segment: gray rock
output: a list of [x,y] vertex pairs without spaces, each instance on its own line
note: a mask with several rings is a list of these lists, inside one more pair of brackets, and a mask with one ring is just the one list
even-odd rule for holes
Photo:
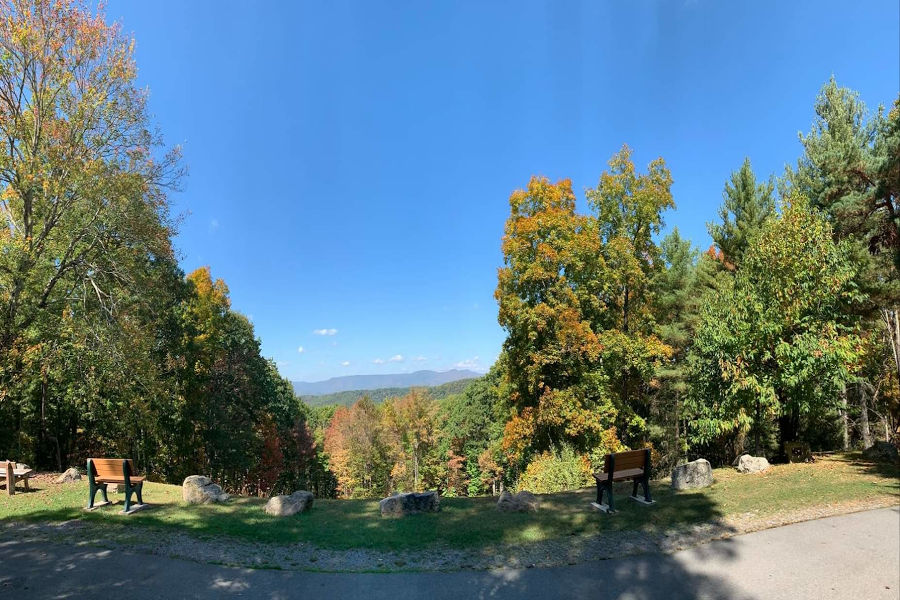
[[540,506],[540,501],[533,493],[523,490],[514,495],[504,489],[499,498],[497,504],[497,510],[507,512],[534,512],[538,510]]
[[212,502],[223,502],[229,499],[230,496],[222,490],[220,486],[214,483],[208,477],[197,475],[191,475],[186,478],[183,483],[183,500],[189,504],[200,504]]
[[873,460],[879,462],[896,462],[900,458],[897,447],[890,442],[882,441],[877,441],[870,447],[863,451],[863,457],[869,460]]
[[314,497],[312,493],[307,491],[296,491],[289,495],[278,495],[271,498],[267,501],[264,511],[268,514],[274,516],[290,516],[305,511],[312,507]]
[[713,482],[712,468],[709,462],[705,459],[701,458],[687,463],[676,466],[673,470],[671,476],[671,484],[673,489],[678,490],[701,488],[709,487]]
[[59,476],[54,482],[58,484],[75,482],[74,481],[82,480],[82,476],[79,470],[75,467],[71,467]]
[[417,513],[428,512],[440,512],[440,499],[437,491],[429,491],[421,493],[407,493],[391,496],[380,501],[379,505],[382,516],[404,516]]
[[119,484],[113,483],[108,483],[106,487],[107,494],[111,494],[124,493],[125,489],[124,483]]
[[764,457],[754,457],[748,454],[746,454],[739,457],[736,468],[739,473],[755,473],[764,471],[770,467],[768,460]]

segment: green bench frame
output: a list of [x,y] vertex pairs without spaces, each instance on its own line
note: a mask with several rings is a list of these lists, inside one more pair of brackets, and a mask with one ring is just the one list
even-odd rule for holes
[[[110,483],[119,484],[124,484],[125,499],[123,512],[127,513],[131,512],[131,497],[133,493],[136,497],[137,504],[143,506],[142,494],[143,476],[133,481],[133,463],[131,459],[104,459],[88,458],[87,463],[87,472],[89,484],[89,498],[88,509],[95,509],[95,498],[97,491],[100,491],[103,499],[103,504],[108,504],[109,500],[107,494],[106,485]],[[115,476],[107,469],[114,468],[114,463],[121,463],[122,477]],[[102,473],[98,473],[97,465],[99,466]]]
[[[656,503],[652,500],[649,483],[651,468],[651,450],[647,449],[608,454],[604,460],[604,471],[593,473],[597,486],[597,501],[591,505],[605,512],[611,513],[615,512],[613,482],[632,480],[634,484],[630,498],[640,503],[649,505]],[[638,488],[639,484],[643,489],[643,498],[638,496]],[[604,491],[608,497],[608,505],[603,503]]]

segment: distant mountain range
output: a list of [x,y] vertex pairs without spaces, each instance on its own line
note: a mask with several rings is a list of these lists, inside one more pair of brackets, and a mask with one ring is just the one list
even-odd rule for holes
[[[409,393],[412,387],[404,387],[400,388],[380,388],[369,390],[352,390],[323,395],[302,397],[303,402],[311,407],[335,405],[336,406],[349,406],[353,404],[363,396],[368,397],[374,404],[379,404],[388,399],[401,397]],[[462,394],[475,379],[462,379],[435,386],[413,386],[422,389],[426,389],[429,396],[436,401],[441,401],[451,396]]]
[[317,382],[308,382],[298,381],[292,382],[296,394],[302,397],[327,395],[340,392],[372,390],[384,388],[432,387],[455,381],[480,377],[482,374],[469,370],[455,369],[441,372],[428,370],[423,370],[410,373],[363,375],[357,375],[337,377]]

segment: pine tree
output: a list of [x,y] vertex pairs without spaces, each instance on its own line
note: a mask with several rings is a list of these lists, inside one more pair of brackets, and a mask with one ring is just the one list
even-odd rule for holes
[[752,236],[757,232],[768,217],[774,214],[775,205],[773,197],[774,181],[770,179],[767,183],[757,183],[749,158],[746,158],[738,171],[733,172],[723,191],[723,203],[719,210],[721,224],[713,223],[706,224],[715,245],[722,251],[725,264],[735,266],[739,265],[750,243]]

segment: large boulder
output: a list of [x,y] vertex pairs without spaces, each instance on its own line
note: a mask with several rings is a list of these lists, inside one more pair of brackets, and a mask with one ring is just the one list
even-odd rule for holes
[[533,493],[523,490],[514,495],[509,492],[504,490],[499,497],[497,504],[497,510],[507,512],[534,512],[538,510],[540,505],[540,501]]
[[59,476],[54,482],[58,484],[69,483],[83,479],[79,470],[75,467],[71,467]]
[[894,462],[898,461],[898,448],[891,443],[884,441],[877,441],[871,446],[863,451],[863,457],[869,460],[880,462]]
[[396,517],[425,512],[440,512],[440,499],[437,491],[429,491],[421,493],[406,493],[394,495],[384,499],[379,502],[380,509],[382,516],[394,516]]
[[304,511],[312,507],[314,497],[312,493],[307,491],[296,491],[289,495],[278,495],[271,498],[267,501],[264,511],[268,514],[274,516],[290,516]]
[[673,470],[671,476],[671,485],[673,489],[678,490],[701,488],[709,487],[713,482],[712,468],[709,462],[705,459],[701,458],[687,463],[676,466]]
[[200,504],[214,502],[223,502],[229,499],[229,495],[223,491],[220,486],[212,482],[209,478],[199,475],[191,475],[186,478],[183,483],[183,500],[189,504]]
[[739,457],[736,467],[737,471],[741,473],[755,473],[764,471],[770,467],[768,460],[764,457],[756,457],[746,454]]

